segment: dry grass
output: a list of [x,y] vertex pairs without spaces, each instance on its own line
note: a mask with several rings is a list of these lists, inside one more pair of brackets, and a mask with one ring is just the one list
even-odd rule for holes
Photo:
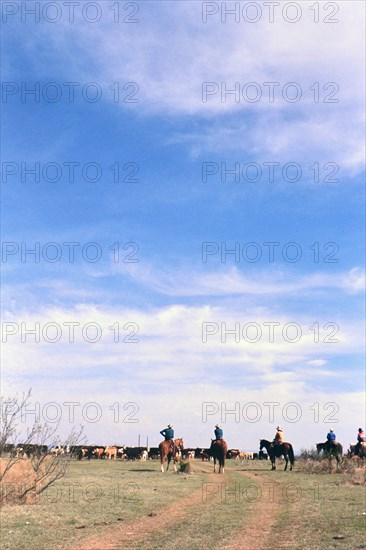
[[[33,504],[35,497],[36,473],[35,473],[29,460],[20,458],[6,474],[1,484],[1,502],[7,504]],[[2,475],[5,470],[8,461],[5,459],[0,459],[0,475]]]
[[330,460],[327,459],[315,460],[311,458],[303,459],[299,459],[296,464],[297,466],[296,470],[303,473],[319,475],[320,474],[324,474],[337,473],[342,475],[342,481],[355,485],[362,485],[366,483],[366,464],[356,457],[350,458],[346,458],[344,457],[338,466],[335,459]]
[[[17,460],[6,473],[0,484],[0,501],[2,505],[36,504],[37,500],[37,494],[41,492],[42,488],[48,484],[49,480],[47,469],[48,464],[52,458],[45,457],[45,459],[40,466],[38,470],[35,470],[34,466],[30,460],[26,458]],[[8,459],[0,458],[0,479],[2,476],[8,463]]]

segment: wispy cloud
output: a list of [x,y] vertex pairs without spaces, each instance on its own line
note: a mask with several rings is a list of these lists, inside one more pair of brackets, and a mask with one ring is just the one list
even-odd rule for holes
[[251,276],[246,276],[237,268],[220,269],[210,273],[190,270],[178,270],[174,272],[144,265],[140,267],[130,267],[127,272],[132,278],[162,294],[179,297],[198,296],[228,296],[237,294],[266,295],[285,294],[289,295],[300,292],[309,293],[314,290],[319,289],[326,291],[337,289],[350,294],[363,292],[365,288],[365,274],[361,268],[354,268],[347,272],[330,274],[321,272],[305,275],[290,274],[284,271],[264,270],[260,273],[256,273]]

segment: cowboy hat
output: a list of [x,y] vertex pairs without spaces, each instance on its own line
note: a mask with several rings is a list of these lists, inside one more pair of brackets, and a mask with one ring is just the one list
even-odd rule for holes
[[220,424],[216,424],[215,427],[216,428],[221,428],[221,425]]

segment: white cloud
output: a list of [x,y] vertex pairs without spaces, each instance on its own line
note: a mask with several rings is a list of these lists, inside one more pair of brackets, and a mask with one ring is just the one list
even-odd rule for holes
[[269,270],[250,276],[243,275],[236,267],[218,270],[212,273],[193,271],[175,270],[175,272],[159,270],[153,267],[148,267],[145,262],[143,266],[130,266],[128,270],[123,265],[123,272],[132,278],[162,294],[179,297],[186,296],[228,296],[238,294],[262,295],[291,294],[300,292],[309,293],[314,290],[319,289],[326,291],[330,289],[337,289],[350,294],[363,292],[365,287],[365,274],[361,268],[354,268],[347,272],[328,274],[320,272],[304,276],[291,275],[287,272]]
[[[176,139],[190,142],[195,153],[212,150],[217,151],[260,152],[270,157],[275,155],[277,160],[298,160],[298,156],[336,162],[354,172],[362,170],[364,158],[363,146],[364,52],[362,40],[364,15],[364,5],[360,2],[342,2],[337,24],[313,23],[313,12],[303,6],[303,16],[297,24],[291,24],[278,17],[272,25],[264,16],[259,24],[235,23],[229,18],[226,24],[221,23],[219,15],[202,24],[201,3],[178,3],[172,11],[168,3],[140,4],[139,24],[116,24],[104,19],[96,24],[82,23],[47,25],[41,34],[38,27],[34,46],[47,40],[49,51],[60,59],[58,70],[70,79],[101,82],[106,90],[105,97],[113,99],[107,88],[114,82],[136,81],[139,86],[139,104],[119,103],[122,108],[130,107],[138,114],[159,114],[171,116],[196,116],[194,128],[176,133]],[[238,104],[230,95],[223,104],[220,93],[210,97],[206,103],[202,101],[202,82],[225,83],[229,90],[239,82],[241,93],[244,83],[257,82],[264,97],[269,97],[265,82],[277,82],[275,100],[272,104],[267,99],[254,104],[241,99]],[[285,102],[282,97],[283,86],[290,82],[297,82],[303,94],[298,103]],[[331,82],[336,83],[340,90],[331,99],[339,99],[338,103],[323,103],[333,87],[322,88]],[[314,103],[314,91],[308,88],[318,81],[321,100]],[[31,48],[30,54],[40,73],[44,70],[44,59],[38,61]]]
[[308,361],[307,364],[311,366],[318,367],[324,366],[327,362],[326,360],[320,359],[316,359],[314,360]]

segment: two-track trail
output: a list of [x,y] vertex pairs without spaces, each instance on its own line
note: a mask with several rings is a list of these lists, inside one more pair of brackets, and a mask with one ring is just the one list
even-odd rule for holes
[[[193,491],[188,497],[180,498],[168,506],[157,509],[151,517],[147,516],[111,527],[105,527],[99,534],[91,536],[76,544],[71,550],[115,550],[127,547],[131,549],[140,548],[149,548],[149,540],[153,536],[155,541],[162,534],[161,549],[168,548],[163,539],[169,531],[172,542],[174,539],[174,531],[184,525],[188,527],[192,519],[192,509],[197,516],[209,505],[214,519],[215,511],[220,504],[220,494],[216,493],[209,494],[202,499],[202,487]],[[233,529],[220,540],[212,547],[222,550],[261,550],[270,546],[272,536],[276,536],[276,520],[281,511],[282,507],[275,495],[280,484],[273,479],[258,472],[240,470],[235,472],[235,479],[244,482],[254,489],[254,497],[241,502],[240,497],[236,505],[243,510],[237,525],[233,525]],[[212,474],[208,474],[206,479],[208,483],[217,484],[225,480],[231,482],[231,475],[220,476]],[[204,546],[196,540],[194,531],[189,545],[192,550],[198,550]]]
[[237,530],[230,539],[226,540],[222,546],[223,550],[263,550],[271,547],[271,540],[278,540],[278,534],[275,529],[276,525],[276,521],[281,511],[281,505],[276,498],[280,484],[273,479],[269,482],[268,478],[257,473],[247,471],[243,471],[242,475],[252,481],[255,489],[252,502],[247,509],[244,525]]
[[[161,531],[172,530],[174,525],[186,520],[191,512],[192,506],[199,505],[202,501],[202,488],[200,487],[189,496],[182,499],[178,499],[173,503],[156,511],[152,517],[144,517],[110,528],[105,528],[101,534],[87,539],[75,545],[72,550],[102,550],[120,549],[125,548],[127,543],[128,548],[134,548],[136,543],[148,540],[152,534]],[[215,476],[211,473],[208,477],[209,482],[215,481]]]

